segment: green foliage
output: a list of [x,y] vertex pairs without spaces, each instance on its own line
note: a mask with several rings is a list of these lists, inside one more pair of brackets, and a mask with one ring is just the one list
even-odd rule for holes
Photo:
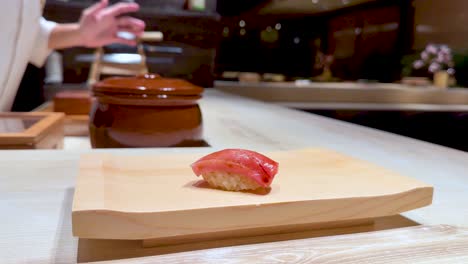
[[465,51],[460,51],[454,52],[453,59],[454,59],[455,67],[455,75],[457,82],[457,86],[460,87],[468,87],[468,51],[464,50]]
[[401,59],[402,72],[402,76],[405,77],[409,77],[413,75],[414,71],[413,66],[413,62],[420,58],[420,52],[414,52],[414,53],[403,56],[402,61]]

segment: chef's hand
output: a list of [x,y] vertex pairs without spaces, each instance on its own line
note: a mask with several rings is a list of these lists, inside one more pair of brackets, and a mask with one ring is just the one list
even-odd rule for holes
[[135,38],[131,39],[119,37],[119,32],[126,32],[137,37],[141,36],[145,27],[144,21],[127,16],[120,16],[124,14],[137,11],[139,8],[138,4],[132,3],[121,3],[108,7],[108,0],[101,0],[101,1],[83,11],[82,15],[78,23],[62,24],[55,25],[50,34],[48,44],[49,49],[62,49],[79,46],[82,46],[91,48],[103,46],[114,43],[119,43],[129,45],[136,45]]
[[127,16],[120,16],[127,13],[135,12],[139,9],[139,5],[135,3],[119,3],[108,7],[108,0],[101,0],[101,1],[84,10],[79,21],[79,34],[82,40],[82,45],[86,47],[98,47],[114,43],[119,43],[129,45],[136,45],[136,40],[119,37],[118,32],[127,32],[132,34],[136,37],[141,36],[145,27],[145,23],[138,19]]

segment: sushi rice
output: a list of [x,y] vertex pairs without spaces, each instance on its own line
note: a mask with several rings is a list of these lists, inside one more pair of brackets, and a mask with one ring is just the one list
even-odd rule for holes
[[257,182],[250,178],[242,175],[225,172],[211,172],[203,174],[202,173],[202,177],[213,187],[229,191],[236,191],[255,190],[261,187]]

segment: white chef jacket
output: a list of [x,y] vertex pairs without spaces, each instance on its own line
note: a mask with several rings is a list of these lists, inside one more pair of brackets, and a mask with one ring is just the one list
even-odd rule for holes
[[23,75],[29,62],[36,66],[40,67],[44,64],[47,57],[51,51],[48,48],[48,41],[50,33],[56,24],[54,22],[46,21],[42,16],[42,1],[38,0],[4,0],[0,8],[0,107],[0,111],[10,111]]

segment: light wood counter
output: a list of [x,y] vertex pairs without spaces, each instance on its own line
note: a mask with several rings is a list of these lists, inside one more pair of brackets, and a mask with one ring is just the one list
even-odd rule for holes
[[[433,205],[406,213],[406,218],[386,219],[379,224],[389,226],[406,226],[418,223],[425,225],[452,225],[460,227],[464,235],[468,226],[468,207],[464,206],[468,198],[468,153],[458,151],[411,139],[318,116],[230,95],[214,90],[208,90],[201,103],[204,119],[206,141],[215,149],[231,147],[265,150],[284,150],[308,147],[324,147],[381,165],[402,174],[419,179],[435,187]],[[0,151],[0,210],[2,214],[0,221],[0,263],[73,263],[77,260],[78,242],[71,234],[71,207],[80,154],[91,152],[109,152],[136,155],[162,153],[196,152],[203,150],[198,148],[184,149],[136,149],[90,150],[86,148],[86,139],[70,138],[65,142],[66,150]],[[175,255],[157,256],[134,260],[134,263],[162,263],[207,261],[224,252],[238,252],[241,248],[226,247],[233,244],[227,242],[215,245],[198,245],[192,248],[184,247],[168,249],[162,248],[155,252],[145,252],[141,254],[157,254],[213,247],[226,246],[215,250],[179,253]],[[82,260],[91,260],[97,249],[105,256],[116,254],[122,258],[138,256],[138,252],[129,253],[121,249],[134,243],[117,243],[113,249],[107,242],[80,243],[79,253]],[[271,250],[275,250],[283,244],[243,245],[254,257],[249,261],[256,262],[255,252],[259,251],[258,260]],[[303,251],[321,241],[316,238],[310,238],[305,240],[289,241]],[[465,247],[456,252],[466,258],[468,254]],[[235,254],[224,254],[225,258],[236,258]],[[297,236],[282,239],[304,238]],[[277,252],[288,254],[281,250]]]
[[360,83],[354,82],[332,83],[319,83],[315,82],[303,84],[291,82],[272,82],[246,83],[227,81],[215,81],[215,88],[221,91],[296,109],[319,110],[373,110],[396,111],[455,112],[468,112],[468,88],[458,88],[442,89],[434,87],[414,87],[406,85],[391,83]]

